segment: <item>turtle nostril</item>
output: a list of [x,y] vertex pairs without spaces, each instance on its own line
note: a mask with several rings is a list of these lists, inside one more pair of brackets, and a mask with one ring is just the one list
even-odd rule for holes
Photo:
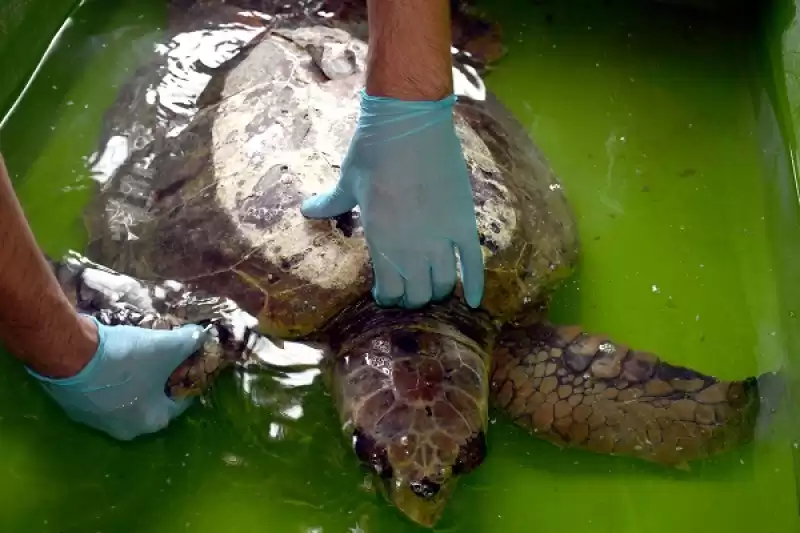
[[437,483],[424,479],[417,482],[410,482],[410,488],[413,493],[423,498],[433,498],[440,490],[441,486]]

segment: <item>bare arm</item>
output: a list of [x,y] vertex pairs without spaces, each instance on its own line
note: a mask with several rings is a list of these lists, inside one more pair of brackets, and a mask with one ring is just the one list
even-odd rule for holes
[[382,96],[405,100],[439,100],[451,94],[453,89],[452,73],[450,4],[449,0],[368,0],[369,32],[369,53],[366,90],[370,96]]
[[89,321],[81,319],[72,307],[62,291],[39,249],[13,189],[3,159],[0,155],[0,342],[16,357],[37,373],[54,378],[73,376],[84,367],[95,353],[98,342],[96,327]]

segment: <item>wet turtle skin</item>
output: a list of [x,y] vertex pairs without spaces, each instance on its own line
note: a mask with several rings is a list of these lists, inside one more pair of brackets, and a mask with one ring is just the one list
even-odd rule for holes
[[[455,55],[454,77],[460,100],[455,109],[455,123],[469,169],[486,269],[486,291],[480,310],[468,310],[458,287],[451,299],[415,312],[377,307],[370,298],[371,270],[357,211],[332,220],[306,220],[298,213],[301,199],[332,186],[356,123],[366,52],[363,21],[341,12],[335,20],[310,17],[267,18],[226,7],[203,6],[174,21],[175,38],[122,89],[119,100],[107,115],[98,158],[106,163],[96,174],[101,185],[87,213],[90,258],[110,268],[106,277],[76,284],[99,266],[60,277],[67,292],[84,295],[73,301],[108,323],[134,323],[147,327],[197,321],[210,324],[215,340],[174,372],[165,387],[172,397],[198,393],[225,367],[248,360],[248,339],[227,320],[229,312],[209,303],[224,300],[255,320],[261,333],[288,339],[305,339],[326,346],[329,387],[336,402],[345,436],[362,462],[376,474],[389,499],[412,520],[429,527],[436,523],[458,478],[473,470],[485,459],[489,398],[544,437],[591,448],[595,432],[611,432],[615,453],[637,455],[613,415],[630,404],[593,394],[603,378],[624,390],[622,382],[596,374],[590,390],[576,382],[590,379],[565,362],[556,368],[558,398],[552,396],[550,369],[560,355],[553,350],[548,361],[530,368],[528,361],[546,349],[560,350],[557,338],[534,333],[519,339],[512,333],[537,325],[551,293],[573,269],[579,252],[573,217],[557,179],[522,127],[483,85],[481,78]],[[744,404],[733,403],[711,423],[742,430],[724,432],[724,440],[733,446],[750,431],[753,386]],[[604,401],[602,429],[593,426],[573,402],[589,397]],[[146,280],[146,298],[137,291],[101,291],[117,270],[131,286]],[[682,399],[676,393],[661,398],[634,429],[659,423],[660,410]],[[198,26],[216,47],[180,47]],[[683,461],[693,460],[698,449],[717,450],[701,441],[712,436],[696,432],[697,446],[681,447]],[[123,160],[103,159],[111,142],[127,148]],[[591,434],[581,441],[582,429],[564,428],[566,415],[576,428],[587,421]],[[520,393],[504,403],[508,379]],[[652,376],[626,386],[633,389],[652,380]],[[667,452],[658,452],[651,459],[663,463]],[[665,427],[661,442],[671,443]],[[566,414],[561,399],[574,409]]]

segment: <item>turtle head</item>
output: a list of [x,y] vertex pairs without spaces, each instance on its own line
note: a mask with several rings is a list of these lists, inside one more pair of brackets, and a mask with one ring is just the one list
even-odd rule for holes
[[[476,468],[483,460],[486,454],[485,433],[481,431],[466,442],[460,443],[443,435],[408,435],[386,446],[377,445],[375,439],[361,432],[354,434],[353,441],[356,454],[363,463],[375,472],[381,492],[406,516],[422,526],[431,527],[437,523],[459,478]],[[457,450],[455,459],[451,450]],[[413,453],[412,447],[419,450]]]
[[403,319],[404,323],[382,324],[372,328],[367,335],[354,340],[339,353],[334,371],[335,393],[340,414],[355,454],[377,477],[379,486],[389,500],[402,512],[419,525],[432,526],[438,521],[458,480],[481,464],[487,454],[485,437],[488,421],[488,387],[487,356],[478,344],[442,321],[426,321],[407,314]]

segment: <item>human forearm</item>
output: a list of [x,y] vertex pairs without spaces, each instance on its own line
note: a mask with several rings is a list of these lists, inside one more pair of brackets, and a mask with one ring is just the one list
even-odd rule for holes
[[0,340],[10,352],[33,370],[43,375],[56,378],[74,375],[90,360],[97,347],[97,336],[95,327],[91,322],[80,319],[61,290],[36,243],[34,237],[14,192],[3,159],[0,155]]
[[440,100],[453,92],[452,69],[450,7],[450,0],[368,0],[369,28],[369,51],[366,90],[370,96],[382,96],[405,100]]

